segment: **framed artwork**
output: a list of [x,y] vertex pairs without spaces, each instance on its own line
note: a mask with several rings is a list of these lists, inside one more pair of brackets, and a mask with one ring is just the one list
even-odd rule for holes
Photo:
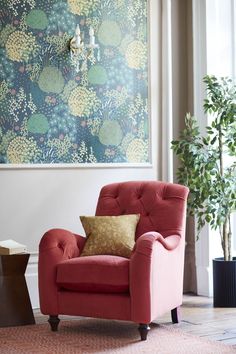
[[[148,13],[148,1],[138,0],[22,0],[1,0],[0,21],[0,167],[8,166],[56,166],[60,164],[71,166],[106,164],[150,164],[150,125],[148,55],[149,28]],[[79,33],[80,43],[83,48],[75,56],[70,50],[69,45],[77,27]],[[96,50],[91,50],[90,43],[96,43]]]

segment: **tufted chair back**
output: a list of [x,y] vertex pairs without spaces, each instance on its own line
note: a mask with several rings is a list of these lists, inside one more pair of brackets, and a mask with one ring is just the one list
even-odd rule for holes
[[136,239],[145,232],[154,231],[161,233],[164,237],[175,234],[181,236],[183,232],[185,219],[182,215],[185,215],[185,200],[188,192],[186,188],[180,185],[156,181],[132,181],[128,182],[115,183],[104,186],[101,190],[97,204],[96,215],[99,216],[111,215],[134,214],[140,214],[140,220],[136,232]]

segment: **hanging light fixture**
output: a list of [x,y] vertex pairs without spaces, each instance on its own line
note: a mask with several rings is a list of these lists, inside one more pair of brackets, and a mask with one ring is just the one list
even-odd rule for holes
[[87,70],[87,62],[90,61],[92,65],[93,64],[100,60],[100,50],[99,45],[95,42],[95,38],[94,31],[93,27],[90,27],[89,32],[89,42],[88,44],[84,43],[79,25],[77,25],[75,30],[75,34],[74,36],[70,41],[70,49],[71,59],[73,66],[75,66],[77,72]]

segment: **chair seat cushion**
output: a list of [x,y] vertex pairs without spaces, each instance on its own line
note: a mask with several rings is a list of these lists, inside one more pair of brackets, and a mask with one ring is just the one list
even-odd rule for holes
[[75,258],[61,262],[57,267],[57,284],[61,287],[67,290],[82,292],[107,293],[129,293],[129,259],[117,256],[103,255],[96,255],[94,256],[87,256]]

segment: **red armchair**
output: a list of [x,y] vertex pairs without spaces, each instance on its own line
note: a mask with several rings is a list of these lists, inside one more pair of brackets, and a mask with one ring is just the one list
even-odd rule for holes
[[149,181],[137,182],[132,182],[115,183],[103,187],[100,193],[96,211],[97,216],[113,216],[125,214],[140,214],[140,219],[136,231],[136,242],[130,259],[117,256],[101,255],[79,257],[87,238],[62,229],[53,229],[45,233],[40,243],[39,250],[39,285],[40,305],[42,313],[49,315],[49,322],[53,331],[57,331],[59,320],[58,315],[68,315],[132,321],[139,324],[139,329],[142,340],[146,340],[150,322],[170,310],[174,324],[178,321],[178,308],[182,302],[185,231],[185,214],[188,189],[180,185],[155,181]]

